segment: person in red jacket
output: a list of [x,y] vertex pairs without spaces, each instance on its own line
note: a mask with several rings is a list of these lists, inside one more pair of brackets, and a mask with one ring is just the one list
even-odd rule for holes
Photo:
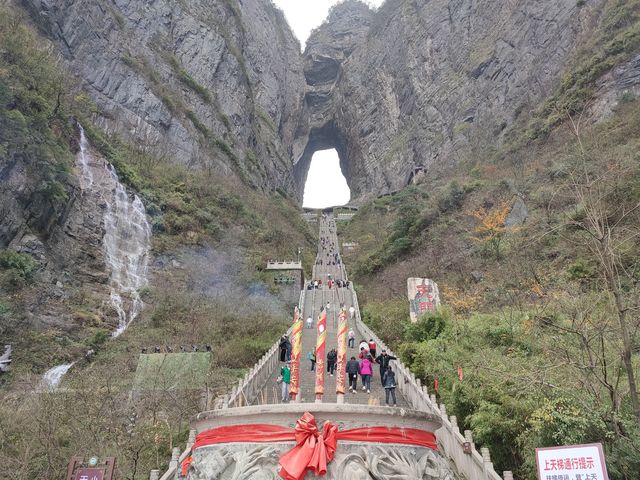
[[377,347],[376,342],[372,339],[370,339],[368,343],[370,355],[374,358],[376,358],[376,351]]

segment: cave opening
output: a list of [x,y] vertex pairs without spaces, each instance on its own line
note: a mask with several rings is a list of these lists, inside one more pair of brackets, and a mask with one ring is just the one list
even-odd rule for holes
[[330,149],[326,150],[320,150],[313,153],[307,172],[303,198],[303,207],[318,209],[344,205],[348,203],[350,199],[350,190],[341,168],[340,159],[336,149]]

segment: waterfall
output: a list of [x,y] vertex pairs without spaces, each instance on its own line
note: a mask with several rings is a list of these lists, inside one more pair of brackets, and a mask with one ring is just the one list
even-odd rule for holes
[[120,181],[114,168],[110,163],[105,166],[115,183],[112,201],[107,201],[106,211],[104,216],[105,234],[103,241],[106,261],[111,270],[110,280],[111,292],[111,302],[119,315],[119,326],[113,333],[114,337],[120,335],[137,316],[144,306],[139,294],[139,289],[147,285],[147,268],[150,237],[150,227],[146,217],[145,209],[139,197],[135,194],[129,195]]
[[119,336],[138,315],[144,306],[138,291],[147,284],[147,268],[151,231],[146,215],[144,205],[137,195],[128,193],[125,187],[120,181],[113,165],[101,159],[97,161],[91,155],[88,142],[83,128],[79,124],[80,136],[80,151],[78,155],[78,163],[81,174],[80,183],[83,191],[97,196],[103,200],[105,205],[104,220],[105,233],[103,239],[103,247],[107,266],[110,271],[110,300],[119,317],[118,327],[112,333],[113,337]]
[[88,143],[84,129],[80,124],[78,124],[80,132],[80,151],[78,156],[82,174],[80,177],[80,182],[82,190],[88,190],[93,186],[94,180],[89,162]]
[[59,365],[50,369],[44,375],[42,381],[42,388],[48,390],[53,390],[57,388],[62,378],[67,372],[74,364],[76,362],[71,362],[73,363]]
[[[94,201],[105,206],[103,221],[105,230],[103,244],[106,265],[110,271],[110,301],[118,315],[118,326],[112,333],[113,338],[119,336],[138,315],[144,306],[138,291],[147,284],[147,269],[151,230],[146,218],[144,205],[137,195],[129,193],[119,179],[114,167],[103,159],[93,157],[83,127],[79,124],[80,138],[80,150],[77,156],[78,176],[83,195],[94,197],[86,201]],[[74,363],[58,365],[47,371],[43,378],[43,386],[54,389]]]

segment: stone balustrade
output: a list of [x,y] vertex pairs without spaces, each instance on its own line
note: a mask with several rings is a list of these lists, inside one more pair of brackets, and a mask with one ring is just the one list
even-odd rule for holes
[[151,470],[149,480],[181,480],[181,471],[180,467],[183,462],[191,452],[191,448],[195,442],[196,436],[196,429],[189,430],[190,431],[185,450],[181,452],[179,448],[175,447],[172,451],[172,457],[169,463],[169,467],[165,473],[160,478],[160,470]]
[[302,270],[302,263],[298,261],[271,261],[271,260],[267,262],[266,270]]
[[[260,401],[258,396],[279,364],[279,339],[261,358],[238,383],[231,391],[231,393],[219,401],[217,407],[223,409],[231,407],[238,407],[253,404]],[[306,290],[302,289],[300,294],[298,306],[301,312],[305,301]],[[287,335],[291,335],[293,325],[287,330]]]

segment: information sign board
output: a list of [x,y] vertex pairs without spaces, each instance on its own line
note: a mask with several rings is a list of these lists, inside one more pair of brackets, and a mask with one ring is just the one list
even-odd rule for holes
[[70,459],[67,471],[66,480],[113,480],[116,460],[114,457],[108,457],[101,461],[96,457],[91,457],[86,463],[83,458],[84,457],[75,456]]
[[82,468],[77,471],[76,476],[76,480],[104,480],[104,468]]
[[538,474],[538,480],[609,480],[607,472],[601,443],[592,444],[563,446],[536,449],[536,458]]

